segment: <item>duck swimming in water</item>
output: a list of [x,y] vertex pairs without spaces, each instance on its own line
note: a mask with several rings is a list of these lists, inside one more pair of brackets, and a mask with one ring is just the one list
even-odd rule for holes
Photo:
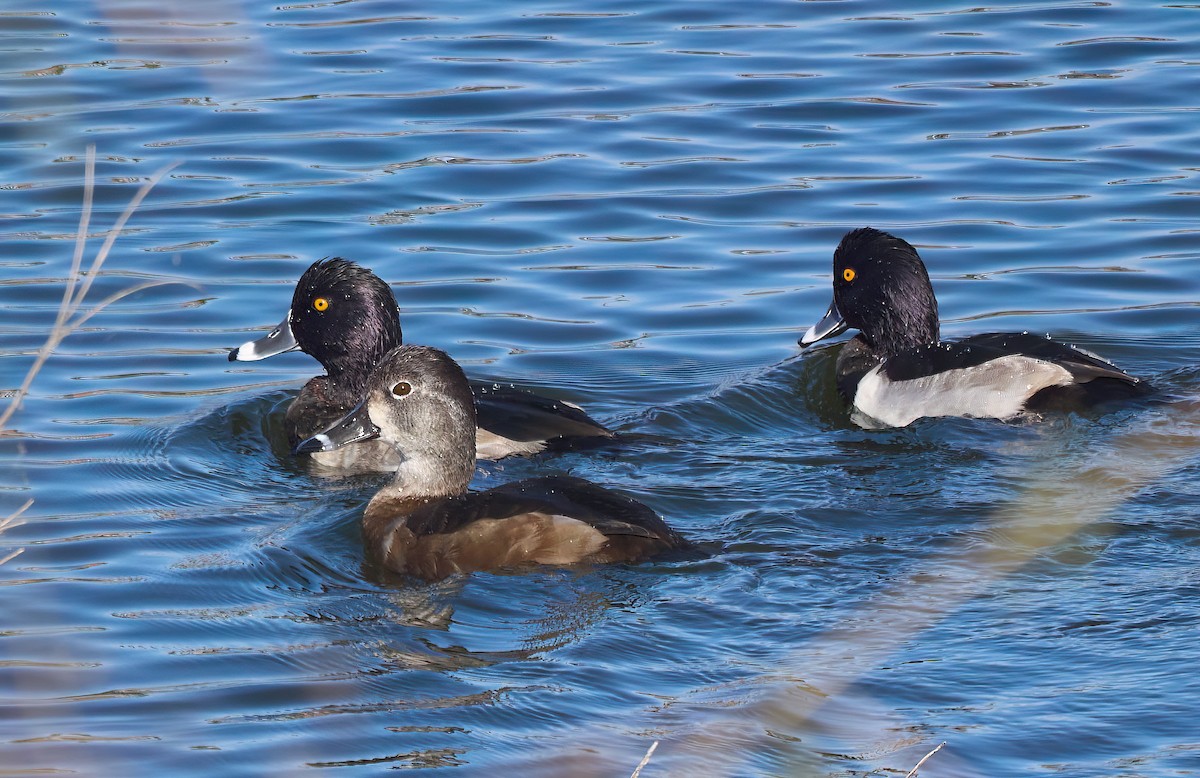
[[838,391],[853,407],[855,421],[866,427],[903,427],[922,417],[955,416],[1008,419],[1028,411],[1084,407],[1144,396],[1152,392],[1148,384],[1088,351],[1027,333],[987,333],[952,341],[941,341],[936,297],[925,266],[914,247],[902,239],[873,228],[859,228],[846,234],[834,253],[833,301],[824,317],[799,339],[804,347],[853,328],[859,332],[842,347],[836,365]]
[[533,564],[562,565],[639,561],[664,552],[685,549],[690,545],[651,509],[629,497],[576,477],[556,476],[527,479],[482,492],[467,492],[474,471],[475,407],[467,379],[456,362],[441,350],[406,344],[392,350],[377,367],[368,382],[364,401],[345,417],[297,446],[298,453],[330,450],[375,438],[394,448],[398,461],[395,478],[369,501],[363,516],[364,536],[369,549],[389,570],[429,580],[438,580],[454,574],[505,569]]

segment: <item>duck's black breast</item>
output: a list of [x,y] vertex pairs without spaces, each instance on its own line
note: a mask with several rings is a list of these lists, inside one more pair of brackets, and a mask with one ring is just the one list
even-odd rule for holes
[[321,431],[340,419],[357,404],[358,398],[351,392],[344,390],[327,376],[317,376],[308,381],[287,409],[285,419],[285,424],[289,440],[289,444],[293,446]]
[[847,402],[851,402],[855,396],[858,384],[867,373],[881,364],[881,357],[868,345],[861,334],[850,339],[843,344],[836,360],[836,383],[839,393]]
[[[387,566],[399,572],[435,580],[455,573],[503,569],[528,564],[573,564],[581,562],[609,563],[638,561],[666,551],[687,548],[689,544],[648,507],[628,497],[574,477],[554,476],[522,480],[480,493],[468,493],[435,500],[398,499],[373,502],[365,517],[368,538]],[[385,515],[398,510],[401,515]]]

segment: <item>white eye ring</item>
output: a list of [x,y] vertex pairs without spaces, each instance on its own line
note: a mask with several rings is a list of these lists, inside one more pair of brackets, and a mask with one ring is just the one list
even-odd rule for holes
[[404,381],[400,381],[391,387],[391,396],[395,399],[399,399],[411,393],[412,387],[410,383]]

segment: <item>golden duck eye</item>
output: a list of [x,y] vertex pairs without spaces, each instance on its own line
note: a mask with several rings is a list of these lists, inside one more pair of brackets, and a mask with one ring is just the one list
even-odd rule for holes
[[408,395],[412,390],[411,385],[407,382],[401,381],[394,385],[391,390],[393,398],[399,398]]
[[843,270],[842,276],[845,282],[851,282],[855,279],[856,275],[856,271],[851,268],[847,268]]
[[318,297],[313,302],[313,308],[319,312],[325,312],[329,307],[329,301],[323,297]]

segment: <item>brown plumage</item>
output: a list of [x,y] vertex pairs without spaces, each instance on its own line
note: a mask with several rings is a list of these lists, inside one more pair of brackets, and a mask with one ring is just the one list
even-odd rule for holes
[[640,561],[666,551],[686,548],[688,543],[649,508],[631,498],[575,477],[557,476],[527,479],[478,493],[466,491],[474,471],[474,406],[465,375],[448,354],[432,348],[412,345],[396,348],[386,356],[368,382],[366,398],[356,410],[299,446],[300,451],[326,450],[374,436],[394,447],[399,463],[395,480],[370,500],[362,522],[368,547],[388,569],[433,581],[457,573],[505,569],[537,564],[560,565]]

